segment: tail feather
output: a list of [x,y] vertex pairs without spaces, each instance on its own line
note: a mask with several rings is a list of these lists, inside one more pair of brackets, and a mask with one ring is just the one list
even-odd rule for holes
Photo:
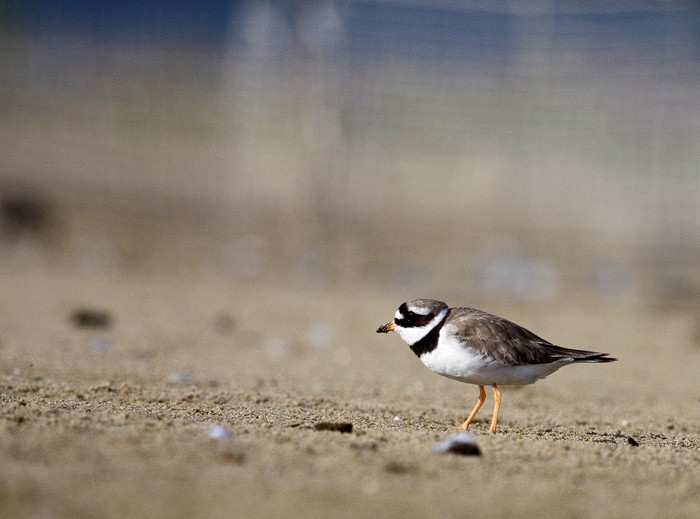
[[591,362],[600,363],[617,361],[617,358],[609,357],[607,353],[594,353],[581,357],[577,357],[573,358],[573,362]]

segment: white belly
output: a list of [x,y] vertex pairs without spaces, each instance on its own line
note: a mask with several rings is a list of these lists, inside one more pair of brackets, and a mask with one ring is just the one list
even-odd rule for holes
[[454,339],[450,340],[444,335],[441,329],[439,346],[432,351],[421,356],[420,360],[430,369],[440,375],[467,383],[482,385],[521,385],[534,383],[539,379],[544,378],[572,361],[570,359],[546,364],[538,364],[514,366],[504,366],[494,360],[476,355],[469,349]]

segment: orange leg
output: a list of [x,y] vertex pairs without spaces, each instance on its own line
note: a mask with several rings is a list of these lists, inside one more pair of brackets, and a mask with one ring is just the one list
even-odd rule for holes
[[467,419],[457,430],[466,430],[469,426],[473,420],[479,410],[484,403],[486,398],[486,393],[484,389],[484,386],[480,385],[479,388],[480,393],[479,398],[473,410]]
[[494,411],[492,422],[490,429],[491,434],[496,432],[499,411],[501,403],[501,393],[499,389],[496,384],[492,385],[495,400]]

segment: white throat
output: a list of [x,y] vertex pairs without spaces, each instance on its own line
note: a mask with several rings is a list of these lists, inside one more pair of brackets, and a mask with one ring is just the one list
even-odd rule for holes
[[416,343],[422,339],[436,326],[444,319],[449,309],[445,307],[440,313],[433,318],[430,322],[423,326],[419,327],[410,327],[406,328],[399,326],[396,327],[394,331],[399,334],[402,339],[410,346]]

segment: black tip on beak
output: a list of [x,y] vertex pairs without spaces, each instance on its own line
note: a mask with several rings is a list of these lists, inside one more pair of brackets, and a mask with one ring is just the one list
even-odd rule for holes
[[387,333],[394,330],[396,328],[396,324],[393,320],[391,322],[381,326],[376,330],[376,333]]

